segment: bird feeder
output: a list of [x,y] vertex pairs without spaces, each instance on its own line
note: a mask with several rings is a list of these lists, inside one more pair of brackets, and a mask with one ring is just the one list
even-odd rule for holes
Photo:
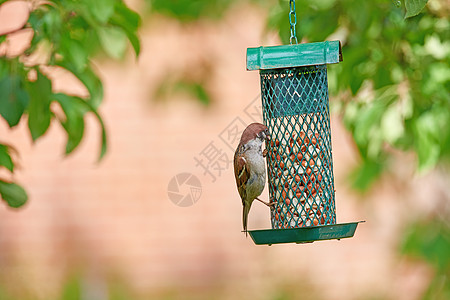
[[342,62],[342,56],[340,41],[326,41],[326,42],[286,45],[280,46],[247,48],[247,70],[260,70],[261,93],[264,124],[268,127],[272,139],[266,143],[269,195],[271,202],[275,202],[270,211],[272,229],[248,231],[255,244],[302,243],[322,240],[348,238],[354,235],[358,222],[340,224],[336,223],[335,193],[333,171],[327,72],[327,65]]

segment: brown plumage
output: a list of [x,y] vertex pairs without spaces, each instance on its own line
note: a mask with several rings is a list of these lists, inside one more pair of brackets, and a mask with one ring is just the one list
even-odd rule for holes
[[234,159],[234,169],[236,182],[239,194],[242,200],[243,208],[243,229],[247,234],[247,224],[248,216],[252,203],[255,199],[269,206],[272,205],[257,198],[262,192],[265,186],[266,176],[264,156],[263,152],[261,148],[264,141],[269,138],[268,128],[264,125],[259,123],[252,123],[243,132],[238,146],[235,152]]

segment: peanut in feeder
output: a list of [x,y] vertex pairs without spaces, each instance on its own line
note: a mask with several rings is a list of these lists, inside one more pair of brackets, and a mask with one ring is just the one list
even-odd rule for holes
[[[255,244],[298,243],[312,242],[316,240],[322,240],[348,238],[354,235],[358,222],[341,224],[336,224],[335,196],[333,170],[327,72],[327,64],[339,63],[342,59],[341,45],[339,41],[326,41],[326,42],[252,48],[247,48],[247,70],[260,70],[261,93],[264,124],[268,127],[271,138],[270,142],[266,144],[269,193],[270,201],[276,203],[271,209],[271,219],[272,229],[248,231]],[[291,24],[291,42],[296,41],[292,13],[296,16],[291,4],[290,20]]]

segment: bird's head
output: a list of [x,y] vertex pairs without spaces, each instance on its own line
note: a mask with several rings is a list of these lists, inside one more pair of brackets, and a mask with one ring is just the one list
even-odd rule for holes
[[265,140],[269,140],[270,138],[269,132],[267,127],[264,125],[260,123],[253,123],[249,125],[248,125],[246,129],[243,132],[241,137],[240,144],[247,144],[249,141],[257,139],[262,143]]

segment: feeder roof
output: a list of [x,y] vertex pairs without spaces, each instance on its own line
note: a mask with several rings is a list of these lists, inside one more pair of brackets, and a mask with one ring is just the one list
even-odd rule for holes
[[310,43],[266,47],[248,48],[247,51],[247,70],[261,70],[296,67],[316,65],[339,63],[342,59],[341,45],[339,41],[324,41],[326,42]]

